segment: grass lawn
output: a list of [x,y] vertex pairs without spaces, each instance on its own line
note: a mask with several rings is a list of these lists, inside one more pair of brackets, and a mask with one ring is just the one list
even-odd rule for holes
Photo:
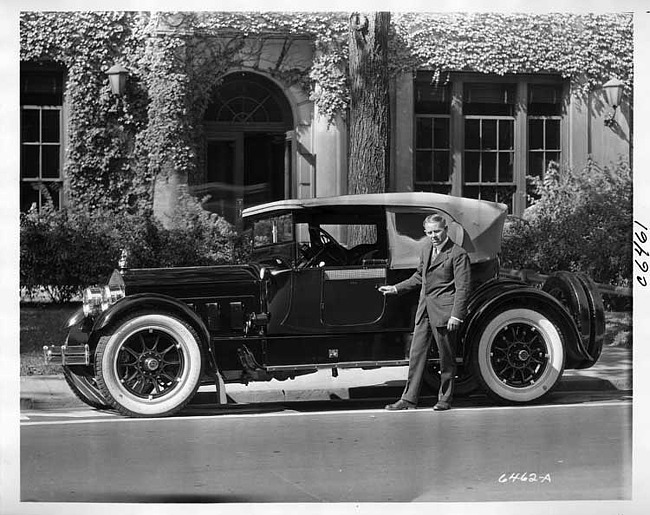
[[[63,325],[74,312],[79,308],[80,303],[62,305],[48,304],[25,304],[20,307],[20,375],[53,375],[61,373],[61,366],[44,365],[42,351],[43,345],[62,345],[65,341],[67,332]],[[630,312],[606,312],[606,333],[604,345],[632,347],[632,316]]]
[[632,347],[632,312],[606,312],[606,332],[604,345],[609,346],[620,346],[628,348]]
[[41,304],[21,304],[20,311],[20,375],[49,375],[61,373],[61,367],[57,365],[44,365],[42,349],[44,345],[62,345],[65,341],[67,331],[63,326],[70,316],[79,308],[81,304],[70,304],[60,305],[45,303]]

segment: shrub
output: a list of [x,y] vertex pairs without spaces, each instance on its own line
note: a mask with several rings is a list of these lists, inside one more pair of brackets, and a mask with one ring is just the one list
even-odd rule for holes
[[186,192],[181,192],[176,209],[166,229],[152,217],[133,216],[126,220],[125,228],[119,232],[124,236],[121,246],[129,251],[129,266],[134,268],[147,267],[203,266],[240,262],[246,259],[244,244],[245,238],[234,230],[233,226],[222,217],[203,209],[203,200],[199,200]]
[[609,167],[601,167],[591,161],[582,170],[560,169],[556,165],[550,166],[543,179],[531,178],[535,198],[530,207],[524,212],[523,219],[510,219],[504,230],[502,265],[506,268],[531,268],[547,274],[561,269],[586,273],[597,282],[621,286],[631,285],[632,177],[630,167],[623,159]]
[[29,296],[34,296],[40,292],[45,293],[54,302],[67,302],[77,294],[82,286],[96,283],[98,277],[106,277],[110,272],[119,255],[119,251],[114,247],[115,236],[112,222],[113,218],[100,211],[91,212],[77,208],[57,210],[50,204],[42,208],[40,212],[33,210],[21,216],[20,239],[20,287]]
[[139,214],[116,213],[101,209],[89,210],[80,205],[56,210],[50,205],[37,212],[31,211],[21,216],[20,267],[20,288],[29,298],[41,293],[54,302],[68,302],[88,285],[105,283],[110,274],[117,264],[123,249],[128,250],[128,267],[164,267],[223,264],[243,260],[246,256],[245,238],[235,232],[232,226],[223,218],[204,210],[201,202],[184,192],[179,199],[179,207],[167,229],[149,213]]

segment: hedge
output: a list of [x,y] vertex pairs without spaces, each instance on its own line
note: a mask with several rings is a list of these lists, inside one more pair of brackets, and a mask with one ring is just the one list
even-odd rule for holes
[[200,201],[183,192],[176,214],[167,229],[149,213],[137,215],[111,212],[104,209],[90,210],[82,206],[72,206],[58,210],[49,205],[39,211],[33,210],[21,215],[20,238],[20,284],[22,295],[28,298],[42,297],[58,303],[69,302],[87,286],[105,283],[118,262],[123,248],[128,251],[130,267],[161,267],[223,264],[246,260],[247,247],[245,241],[225,219],[203,209]]
[[506,225],[502,245],[501,265],[505,268],[527,268],[546,274],[561,270],[566,270],[585,273],[598,283],[627,287],[631,286],[632,267],[632,172],[627,162],[623,159],[609,167],[602,167],[591,161],[581,170],[563,169],[553,162],[542,179],[530,178],[532,203],[521,219],[511,218]]

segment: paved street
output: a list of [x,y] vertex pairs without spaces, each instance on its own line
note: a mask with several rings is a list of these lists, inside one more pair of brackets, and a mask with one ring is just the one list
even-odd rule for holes
[[21,421],[21,500],[53,502],[224,502],[228,503],[261,502],[521,501],[627,499],[631,497],[631,397],[623,392],[612,393],[569,395],[558,393],[548,405],[521,407],[498,407],[478,398],[466,400],[451,412],[437,413],[428,408],[396,413],[382,410],[379,401],[344,401],[259,404],[231,407],[215,414],[215,406],[196,405],[185,410],[180,417],[153,420],[129,419],[90,410],[62,410],[30,414]]
[[541,406],[499,407],[481,393],[457,399],[451,412],[433,413],[434,397],[423,397],[419,410],[395,413],[382,410],[385,403],[395,399],[403,388],[404,370],[342,371],[336,379],[327,371],[290,381],[228,386],[229,397],[237,403],[216,406],[213,389],[205,388],[178,416],[164,419],[131,419],[89,408],[75,398],[61,379],[53,377],[27,378],[21,384],[21,499],[26,502],[253,503],[468,501],[626,500],[632,494],[632,393],[630,349],[606,348],[599,363],[589,370],[567,371],[558,388]]

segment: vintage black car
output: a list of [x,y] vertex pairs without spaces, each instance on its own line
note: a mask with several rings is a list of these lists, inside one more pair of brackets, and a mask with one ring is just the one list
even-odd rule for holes
[[[448,221],[450,238],[469,252],[472,270],[472,288],[468,315],[458,336],[458,392],[469,392],[478,387],[500,402],[523,404],[540,400],[551,392],[567,368],[589,368],[600,356],[604,330],[603,303],[593,282],[586,276],[564,272],[554,274],[541,289],[517,280],[499,278],[498,258],[507,208],[502,204],[430,193],[391,193],[280,201],[245,209],[243,217],[252,239],[251,264],[157,269],[130,269],[124,265],[114,272],[106,286],[88,288],[83,295],[83,308],[68,321],[69,335],[64,345],[44,349],[47,360],[62,364],[65,378],[77,396],[92,407],[115,409],[128,416],[147,417],[171,415],[186,406],[202,384],[213,383],[222,401],[225,384],[292,378],[322,369],[369,368],[406,365],[417,295],[384,296],[376,289],[381,285],[395,283],[411,275],[417,265],[419,248],[425,237],[421,223],[428,214],[441,213]],[[435,344],[431,350],[429,383],[437,384]]]

